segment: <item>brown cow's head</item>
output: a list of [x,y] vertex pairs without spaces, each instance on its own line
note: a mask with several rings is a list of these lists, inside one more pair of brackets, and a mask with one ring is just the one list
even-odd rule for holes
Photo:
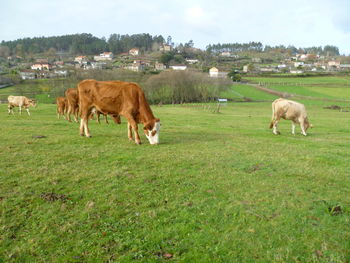
[[155,120],[151,122],[146,124],[144,127],[144,132],[146,136],[150,143],[151,144],[159,144],[159,136],[160,126],[160,121],[159,119],[155,119]]

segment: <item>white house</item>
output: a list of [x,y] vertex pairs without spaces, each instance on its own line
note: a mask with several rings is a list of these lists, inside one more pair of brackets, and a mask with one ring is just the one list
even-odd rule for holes
[[187,66],[185,65],[173,65],[175,66],[170,66],[171,69],[176,70],[186,70],[187,68]]
[[46,63],[35,63],[37,64],[33,64],[31,67],[31,69],[36,70],[51,70],[52,68],[52,66],[50,64]]
[[298,62],[294,62],[294,66],[295,68],[304,66],[304,62],[302,61],[296,61]]
[[94,60],[97,61],[104,61],[109,60],[109,61],[113,59],[114,56],[112,52],[104,52],[102,53],[98,56],[94,56]]
[[190,64],[195,64],[199,62],[199,60],[197,59],[186,59],[186,62]]
[[212,77],[218,77],[219,71],[216,67],[213,67],[209,69],[209,76]]
[[213,68],[209,69],[209,76],[215,78],[220,78],[218,77],[222,78],[227,77],[228,72],[218,71],[220,70],[215,67],[211,67]]
[[166,68],[166,67],[163,63],[159,63],[158,60],[155,64],[155,69],[159,71],[165,70]]
[[139,49],[137,48],[133,48],[129,50],[129,54],[135,56],[139,55]]
[[75,56],[74,62],[78,62],[80,64],[84,62],[87,62],[87,60],[86,56],[77,56],[76,58]]

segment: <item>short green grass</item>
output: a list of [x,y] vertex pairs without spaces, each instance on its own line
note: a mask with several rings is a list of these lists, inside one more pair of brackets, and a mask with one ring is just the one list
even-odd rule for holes
[[140,147],[127,140],[125,119],[120,125],[91,122],[92,139],[78,136],[78,124],[56,119],[55,106],[42,104],[31,110],[33,116],[7,116],[5,104],[0,106],[0,262],[251,262],[350,262],[350,179],[349,174],[350,152],[350,113],[324,109],[320,104],[307,104],[310,118],[315,127],[309,131],[309,136],[290,135],[290,122],[280,121],[281,136],[274,136],[268,128],[271,116],[271,102],[256,103],[229,103],[216,115],[206,108],[189,105],[153,107],[155,115],[162,120],[161,145],[151,146],[141,134],[143,143]]

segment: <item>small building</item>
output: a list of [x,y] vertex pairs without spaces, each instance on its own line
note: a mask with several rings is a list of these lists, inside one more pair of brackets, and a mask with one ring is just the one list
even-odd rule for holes
[[50,70],[52,69],[52,65],[51,65],[47,63],[35,63],[37,64],[33,64],[31,67],[32,70]]
[[294,62],[294,67],[296,68],[304,66],[304,62],[302,61],[296,61],[298,62]]
[[106,68],[107,66],[108,65],[104,62],[91,62],[91,68],[93,69],[97,69],[101,70]]
[[167,52],[172,50],[172,46],[167,44],[163,44],[160,48],[160,51]]
[[83,62],[87,62],[87,60],[86,56],[77,56],[76,58],[75,56],[74,62],[76,62],[80,64],[85,63]]
[[159,63],[158,60],[155,64],[155,70],[161,71],[166,69],[166,67],[163,63]]
[[187,68],[187,66],[185,65],[174,65],[169,67],[172,69],[175,70],[186,70]]
[[301,70],[291,70],[290,73],[293,74],[300,74],[305,73]]
[[129,54],[133,56],[138,56],[139,54],[139,49],[137,48],[133,48],[129,50]]
[[218,77],[219,71],[216,67],[213,67],[209,69],[209,76],[212,77]]
[[230,57],[231,55],[232,54],[228,51],[223,51],[225,52],[221,52],[220,55],[221,56],[226,57]]
[[199,62],[199,60],[197,59],[186,59],[186,62],[190,64],[195,64]]
[[332,67],[339,68],[341,63],[339,62],[341,61],[328,61],[328,67]]
[[104,52],[99,55],[97,56],[94,56],[94,60],[97,61],[109,61],[113,59],[114,57],[113,53],[111,52]]
[[125,68],[130,70],[132,71],[139,72],[144,70],[146,66],[142,61],[136,61],[136,59],[133,63],[133,64],[126,66]]
[[219,71],[219,69],[215,67],[212,67],[209,71],[209,76],[213,78],[223,78],[227,77],[228,73],[229,72]]
[[36,77],[36,72],[33,70],[23,70],[19,72],[19,74],[21,78],[21,79],[25,80],[32,79],[36,79],[37,75]]

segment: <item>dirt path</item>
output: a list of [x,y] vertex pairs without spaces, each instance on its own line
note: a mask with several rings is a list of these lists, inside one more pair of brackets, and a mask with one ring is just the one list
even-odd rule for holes
[[325,101],[336,102],[346,102],[350,103],[350,100],[334,99],[321,98],[317,97],[307,96],[300,95],[286,92],[281,92],[276,90],[270,89],[266,87],[256,84],[246,83],[246,84],[256,88],[257,89],[270,94],[278,96],[284,98],[297,98],[311,100]]

